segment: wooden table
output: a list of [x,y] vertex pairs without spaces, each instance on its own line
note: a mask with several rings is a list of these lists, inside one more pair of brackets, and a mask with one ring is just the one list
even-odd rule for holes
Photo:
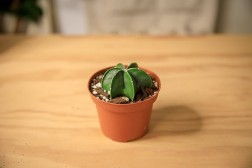
[[[252,36],[230,36],[158,37],[124,36],[120,37],[108,36],[89,36],[85,37],[73,36],[54,36],[0,36],[0,168],[127,168],[252,168]],[[90,75],[101,68],[114,65],[119,62],[127,64],[135,60],[142,66],[152,70],[161,76],[162,88],[158,99],[154,106],[149,133],[141,139],[127,143],[118,143],[104,137],[100,130],[95,106],[89,97],[86,85]]]

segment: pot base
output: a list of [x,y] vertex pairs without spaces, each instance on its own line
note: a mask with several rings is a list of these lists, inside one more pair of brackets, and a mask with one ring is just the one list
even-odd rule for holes
[[121,142],[124,143],[134,141],[139,139],[143,137],[148,133],[148,129],[144,132],[142,133],[144,134],[142,134],[137,137],[135,137],[131,139],[123,138],[119,139],[117,138],[113,138],[107,135],[102,131],[103,135],[112,140],[117,142]]

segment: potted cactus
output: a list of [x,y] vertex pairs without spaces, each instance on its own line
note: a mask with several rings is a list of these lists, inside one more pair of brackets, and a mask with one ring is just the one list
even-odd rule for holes
[[89,92],[92,99],[96,105],[102,131],[104,135],[115,141],[124,142],[131,141],[139,138],[146,134],[148,127],[151,115],[152,107],[153,103],[156,101],[161,85],[159,77],[154,73],[146,69],[139,68],[137,63],[132,63],[126,66],[120,63],[115,66],[103,69],[93,74],[89,80],[88,85]]

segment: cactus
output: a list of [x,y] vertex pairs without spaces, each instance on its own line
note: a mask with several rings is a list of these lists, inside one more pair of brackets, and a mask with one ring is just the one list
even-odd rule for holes
[[114,67],[110,69],[107,70],[104,74],[102,80],[102,88],[109,93],[110,93],[110,98],[112,99],[118,96],[126,96],[132,101],[133,101],[138,90],[142,87],[152,87],[152,80],[150,76],[144,71],[139,68],[137,64],[138,63],[132,63],[127,67],[126,68],[123,64],[119,63]]

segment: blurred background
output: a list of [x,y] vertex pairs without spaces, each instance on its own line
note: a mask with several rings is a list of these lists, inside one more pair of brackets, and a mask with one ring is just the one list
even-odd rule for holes
[[47,34],[56,33],[70,35],[105,34],[139,34],[162,35],[194,35],[218,33],[247,34],[252,33],[252,0],[0,0],[0,34]]

